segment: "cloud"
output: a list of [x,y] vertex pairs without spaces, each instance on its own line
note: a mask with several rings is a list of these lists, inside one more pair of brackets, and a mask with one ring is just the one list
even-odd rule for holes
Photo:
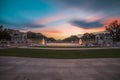
[[120,7],[120,0],[57,0],[61,2],[59,3],[62,3],[62,6],[64,3],[64,6],[68,6],[68,8],[72,8],[71,7],[79,9],[79,10],[84,9],[88,11],[92,11],[95,12],[93,11],[103,12],[109,15],[119,15],[120,13],[120,9],[119,11]]
[[55,16],[51,16],[46,18],[40,19],[35,22],[37,24],[46,24],[58,21],[66,18],[67,17],[69,16],[66,15],[53,15]]
[[61,34],[63,32],[59,30],[45,30],[46,33],[57,34]]
[[102,20],[102,23],[106,24],[107,25],[108,25],[116,20],[118,20],[120,23],[120,16],[115,16],[117,17],[113,17],[105,18],[106,19]]
[[84,20],[87,22],[92,22],[99,21],[104,18],[102,17],[104,16],[90,16]]
[[71,24],[78,27],[86,28],[90,28],[101,27],[105,25],[103,24],[99,21],[88,22],[80,20],[74,20],[70,21],[70,23]]
[[45,27],[45,25],[39,24],[30,23],[28,24],[24,24],[20,26],[24,26],[28,28],[40,28]]
[[22,22],[13,22],[5,20],[0,20],[0,25],[2,25],[8,28],[20,29],[23,30],[31,28],[41,28],[46,26],[41,24],[36,24],[32,22],[28,22],[30,21],[26,22],[22,23],[24,22],[20,23]]

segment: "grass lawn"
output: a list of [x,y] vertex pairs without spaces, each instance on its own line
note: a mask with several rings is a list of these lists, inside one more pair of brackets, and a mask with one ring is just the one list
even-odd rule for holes
[[96,50],[49,50],[33,49],[25,49],[14,48],[10,49],[0,49],[0,56],[13,56],[22,57],[26,57],[41,58],[48,58],[63,59],[73,59],[88,58],[120,58],[120,49],[102,49],[98,50],[100,49]]

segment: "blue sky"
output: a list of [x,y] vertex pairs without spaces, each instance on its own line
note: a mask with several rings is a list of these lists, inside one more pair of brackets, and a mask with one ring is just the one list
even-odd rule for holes
[[116,19],[120,20],[120,0],[0,0],[0,6],[1,4],[0,11],[0,25],[4,25],[5,27],[14,29],[18,29],[22,31],[28,31],[30,30],[34,32],[40,32],[46,35],[46,36],[53,37],[57,39],[61,39],[71,35],[83,34],[85,32],[92,32],[105,30],[102,28],[109,22]]
[[56,13],[57,9],[54,7],[52,3],[49,3],[49,5],[46,1],[45,3],[44,0],[3,0],[1,3],[2,7],[1,5],[1,13],[0,17],[1,21],[0,19],[1,22],[10,23],[14,25],[15,23],[15,25],[17,24],[21,24],[28,23],[29,25],[29,22],[33,22],[33,21],[41,18],[46,17],[52,14],[52,13]]

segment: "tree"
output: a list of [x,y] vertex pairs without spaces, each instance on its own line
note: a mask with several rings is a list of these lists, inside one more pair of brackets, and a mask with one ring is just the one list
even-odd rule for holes
[[76,36],[71,36],[66,38],[62,41],[67,42],[74,42],[79,41],[79,38]]
[[11,40],[11,37],[9,33],[9,30],[5,28],[1,25],[0,28],[0,40]]
[[3,30],[3,26],[1,24],[0,28],[0,32],[4,31]]
[[117,20],[116,20],[110,24],[107,26],[106,25],[106,30],[109,31],[112,38],[114,42],[116,42],[120,41],[120,22],[119,24]]
[[83,43],[87,46],[89,45],[87,44],[93,44],[95,40],[95,35],[91,33],[87,33],[83,34],[83,36],[81,38]]
[[2,34],[3,30],[3,26],[1,24],[0,29],[0,40],[3,38]]
[[95,40],[95,35],[91,33],[87,33],[83,34],[83,36],[81,38],[86,41],[89,40]]
[[36,39],[36,33],[30,31],[28,32],[27,33],[27,38],[30,39]]

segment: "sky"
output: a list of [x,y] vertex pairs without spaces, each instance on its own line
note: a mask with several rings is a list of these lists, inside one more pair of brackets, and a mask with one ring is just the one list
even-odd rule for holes
[[27,31],[32,31],[38,33],[40,32],[48,37],[52,37],[56,39],[63,39],[72,35],[74,35],[83,34],[87,32],[89,33],[103,31],[105,30],[105,26],[109,24],[111,22],[115,20],[120,20],[120,0],[0,0],[0,6],[1,4],[0,11],[0,25],[2,25],[6,27],[7,28],[15,29],[26,32]]

